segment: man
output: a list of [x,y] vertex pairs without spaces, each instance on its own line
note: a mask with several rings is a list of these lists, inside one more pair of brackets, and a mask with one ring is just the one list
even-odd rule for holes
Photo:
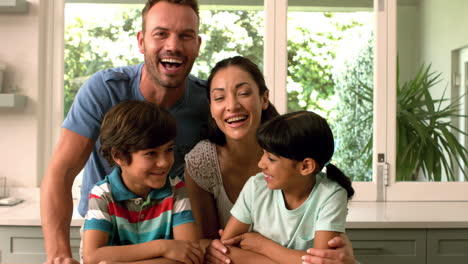
[[[189,74],[200,48],[198,5],[196,0],[154,0],[148,2],[142,12],[142,30],[137,34],[140,52],[144,55],[145,63],[140,65],[110,69],[96,73],[81,87],[70,111],[63,124],[60,138],[52,156],[44,179],[41,186],[41,216],[48,263],[77,263],[72,257],[69,241],[70,224],[73,208],[71,188],[76,175],[85,167],[79,209],[81,216],[86,214],[89,191],[93,186],[112,170],[98,153],[99,145],[98,137],[100,125],[104,115],[113,105],[125,100],[146,100],[157,104],[167,109],[177,120],[178,133],[175,143],[175,163],[169,176],[180,175],[183,171],[183,158],[186,152],[199,141],[200,130],[209,114],[208,106],[203,82]],[[334,259],[343,256],[344,249],[350,249],[349,245],[340,251],[328,253],[326,258]],[[343,247],[344,243],[340,239],[338,247]]]

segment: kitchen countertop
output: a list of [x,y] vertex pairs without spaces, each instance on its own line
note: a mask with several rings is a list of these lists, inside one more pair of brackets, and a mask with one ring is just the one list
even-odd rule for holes
[[[349,208],[347,220],[347,228],[351,229],[368,228],[468,228],[468,202],[357,202],[353,201],[349,203]],[[14,195],[26,200],[16,206],[0,206],[0,226],[41,226],[39,203],[39,190],[28,191],[28,197],[21,195]],[[81,226],[84,220],[74,209],[71,226]],[[24,189],[19,192],[24,193]]]

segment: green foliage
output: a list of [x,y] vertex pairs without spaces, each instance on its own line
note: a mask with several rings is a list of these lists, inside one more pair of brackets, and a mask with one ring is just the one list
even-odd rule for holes
[[342,38],[346,31],[357,26],[362,26],[357,22],[352,20],[349,22],[340,22],[336,20],[334,13],[325,12],[320,15],[332,26],[333,30],[329,30],[313,32],[308,28],[300,26],[294,29],[301,33],[299,38],[293,39],[288,39],[288,103],[287,101],[288,112],[303,110],[311,110],[325,112],[329,112],[329,109],[325,109],[321,103],[322,100],[329,100],[335,92],[335,85],[332,73],[333,68],[332,64],[335,59],[337,44]]
[[[457,131],[463,135],[467,135],[449,122],[452,117],[467,117],[459,114],[460,98],[453,102],[443,96],[439,99],[434,99],[431,94],[431,88],[436,87],[441,83],[440,73],[432,72],[429,66],[422,65],[414,79],[400,84],[398,72],[397,97],[397,161],[396,174],[398,181],[417,181],[421,171],[426,181],[441,181],[444,175],[448,181],[457,181],[455,170],[460,169],[466,180],[468,180],[464,167],[468,164],[468,151],[456,138],[454,131]],[[370,93],[372,88],[363,84],[362,88]],[[370,99],[365,97],[359,97],[364,100]],[[372,147],[371,140],[368,147]]]
[[67,25],[65,32],[65,50],[64,59],[65,63],[64,68],[64,116],[66,116],[77,92],[84,82],[89,76],[98,71],[104,69],[117,66],[130,65],[138,63],[142,60],[135,56],[129,56],[126,52],[121,54],[109,54],[108,47],[114,43],[122,42],[130,38],[135,39],[136,32],[140,27],[140,11],[136,9],[131,9],[121,13],[111,22],[97,24],[84,21],[78,17],[71,23]]
[[[374,36],[370,34],[361,49],[353,56],[344,59],[343,64],[341,68],[335,68],[333,75],[337,97],[339,102],[336,109],[337,113],[336,120],[332,125],[336,140],[336,151],[333,159],[353,181],[372,181],[372,175],[371,159],[372,155],[372,148],[366,148],[368,142],[372,142],[373,98],[373,84]],[[362,84],[364,84],[371,89],[364,89]],[[362,152],[363,148],[367,151]]]
[[[219,60],[232,56],[239,55],[245,56],[257,64],[263,70],[263,18],[260,12],[254,11],[211,11],[202,11],[201,16],[200,34],[204,45],[196,62],[195,68],[192,73],[202,79],[207,79],[210,71]],[[223,22],[227,17],[231,18],[233,22],[228,28]]]

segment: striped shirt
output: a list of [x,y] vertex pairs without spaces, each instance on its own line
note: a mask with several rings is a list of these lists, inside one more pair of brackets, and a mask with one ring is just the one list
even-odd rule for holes
[[129,191],[122,182],[120,168],[116,167],[103,181],[97,183],[93,188],[89,196],[89,207],[85,218],[84,231],[92,229],[99,230],[109,233],[109,238],[108,245],[126,245],[142,243],[158,239],[173,239],[173,228],[184,223],[195,222],[192,214],[187,192],[184,182],[177,177],[173,179],[168,178],[165,185],[159,189],[153,189],[145,200]]

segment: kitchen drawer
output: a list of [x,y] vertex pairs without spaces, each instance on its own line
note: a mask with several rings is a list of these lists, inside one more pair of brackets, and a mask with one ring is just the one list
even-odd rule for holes
[[355,255],[358,260],[364,264],[392,264],[396,263],[401,264],[422,264],[426,263],[426,229],[348,229],[347,233],[352,241]]
[[429,229],[427,232],[427,263],[430,264],[449,263],[452,264],[468,264],[468,229]]
[[[42,230],[40,226],[0,226],[0,263],[43,263],[46,259]],[[75,259],[79,259],[79,252],[80,240],[79,227],[71,227],[71,244],[73,256]]]

